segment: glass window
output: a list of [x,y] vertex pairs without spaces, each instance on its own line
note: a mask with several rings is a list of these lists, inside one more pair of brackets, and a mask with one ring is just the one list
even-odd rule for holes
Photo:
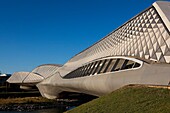
[[[117,71],[120,70],[125,60],[123,59],[117,59],[118,61],[117,60],[117,64],[114,68],[113,71]],[[115,64],[116,64],[116,63],[115,62]]]
[[71,78],[75,77],[75,74],[76,70],[75,70],[71,72],[64,77],[65,78]]
[[110,62],[105,71],[106,72],[111,72],[112,68],[114,65],[116,61],[116,59],[112,59],[111,61],[110,59]]
[[140,64],[139,63],[135,63],[133,67],[134,68],[140,67]]
[[103,73],[107,72],[109,71],[107,71],[112,61],[112,59],[109,59],[109,61],[104,71],[103,72]]
[[94,62],[92,63],[91,64],[87,72],[87,75],[90,75],[91,70],[94,64]]
[[75,70],[74,78],[75,77],[77,77],[79,73],[80,69],[79,71],[79,68]]
[[108,59],[107,58],[106,62],[102,68],[102,71],[101,69],[100,73],[104,73],[105,70],[110,60]]
[[100,65],[100,66],[96,72],[98,75],[100,73],[106,62],[106,60],[103,60]]
[[121,70],[126,69],[126,66],[129,60],[126,59],[123,64],[121,68]]
[[98,61],[98,62],[95,67],[94,72],[93,70],[92,75],[94,75],[99,67],[101,63],[101,61]]
[[84,76],[87,76],[88,74],[89,69],[92,64],[88,64],[87,67],[87,68],[84,73]]
[[78,76],[81,77],[84,69],[84,66],[80,67]]
[[84,68],[83,73],[82,71],[82,76],[85,76],[85,73],[87,69],[88,65],[83,66]]
[[130,69],[134,66],[135,62],[133,61],[127,60],[127,63],[125,60],[125,65],[121,68],[124,69]]
[[89,75],[92,75],[92,73],[96,67],[96,66],[98,62],[97,61],[95,62],[94,63],[89,73]]
[[111,70],[112,71],[114,71],[119,62],[120,59],[116,59],[116,61]]
[[130,60],[125,59],[121,59],[119,58],[117,59],[109,59],[101,60],[94,62],[91,63],[84,66],[80,67],[66,75],[64,78],[71,78],[80,77],[97,74],[109,72],[113,71],[111,72],[114,72],[115,71],[128,69],[140,67],[140,64]]

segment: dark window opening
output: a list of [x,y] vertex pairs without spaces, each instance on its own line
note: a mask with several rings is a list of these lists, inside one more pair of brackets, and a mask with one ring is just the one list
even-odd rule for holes
[[91,64],[87,72],[87,75],[90,75],[90,73],[94,64],[94,62],[92,63]]
[[87,67],[86,72],[85,70],[84,75],[87,75],[90,67],[91,65],[92,64],[88,64]]
[[135,63],[134,67],[132,68],[136,68],[141,66],[140,65],[139,63]]
[[111,72],[114,71],[118,64],[120,59],[117,59],[113,67],[112,66]]
[[100,73],[104,73],[105,70],[110,60],[108,59],[107,58],[106,62],[103,67],[101,71],[100,72]]
[[89,73],[90,76],[92,73],[95,68],[95,67],[98,62],[96,62],[98,61],[94,62],[94,64],[91,69]]
[[96,70],[99,63],[99,61],[97,61],[94,66],[93,71],[92,69],[91,75],[93,75],[95,71]]
[[85,64],[84,69],[82,73],[82,76],[85,76],[85,72],[87,71],[88,65],[86,65]]
[[93,72],[92,71],[92,75],[94,75],[98,69],[101,63],[101,61],[98,61],[98,63],[95,68]]
[[112,71],[117,71],[121,69],[125,60],[123,59],[116,59],[119,60],[117,65],[116,65],[114,70]]
[[126,69],[127,64],[129,60],[125,60],[121,68],[121,70]]
[[110,59],[104,71],[103,72],[103,73],[107,72],[109,71],[107,71],[112,61],[112,59]]
[[97,70],[97,74],[99,74],[103,68],[107,60],[103,60],[101,65],[98,71]]
[[121,59],[120,58],[116,59],[108,59],[96,61],[83,66],[78,68],[75,70],[66,75],[64,78],[71,78],[82,77],[92,75],[103,73],[111,72],[115,72],[116,71],[130,69],[140,67],[140,64],[136,62],[129,60],[125,59]]

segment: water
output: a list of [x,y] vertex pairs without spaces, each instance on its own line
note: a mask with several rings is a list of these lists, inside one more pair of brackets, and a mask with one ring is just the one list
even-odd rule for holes
[[45,109],[33,111],[29,112],[23,111],[19,112],[21,111],[0,111],[0,113],[62,113],[66,110],[65,109],[59,108],[52,108],[50,109]]

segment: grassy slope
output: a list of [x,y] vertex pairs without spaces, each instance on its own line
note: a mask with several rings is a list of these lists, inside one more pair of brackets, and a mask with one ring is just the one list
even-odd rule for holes
[[150,113],[170,113],[170,90],[166,89],[158,88],[152,88],[141,86],[131,87],[133,86],[127,86],[125,87],[120,89],[113,92],[113,93],[106,95],[87,103],[80,106],[67,112],[70,113],[126,113]]

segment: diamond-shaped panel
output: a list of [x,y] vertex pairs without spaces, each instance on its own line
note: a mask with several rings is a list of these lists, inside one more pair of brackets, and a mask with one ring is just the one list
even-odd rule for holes
[[80,54],[79,54],[72,59],[74,61],[82,58],[86,58],[87,56],[88,50],[91,49],[90,52],[93,53],[92,55],[85,60],[83,61],[90,61],[96,58],[92,56],[94,56],[100,52],[100,55],[104,56],[109,55],[107,54],[114,55],[135,56],[147,59],[156,60],[156,61],[165,62],[169,63],[170,61],[170,34],[154,7],[150,7],[150,8],[135,17],[116,30],[114,31],[103,39],[86,50]]

